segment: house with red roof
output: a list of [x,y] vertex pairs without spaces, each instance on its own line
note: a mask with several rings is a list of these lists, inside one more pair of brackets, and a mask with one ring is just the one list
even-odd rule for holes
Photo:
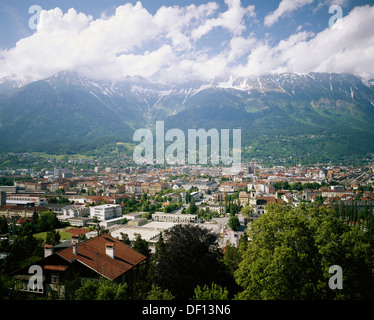
[[38,268],[42,274],[40,275],[42,280],[39,286],[33,286],[29,279],[35,279],[35,272],[29,272],[31,265],[25,267],[13,273],[13,276],[16,280],[16,290],[42,295],[50,295],[57,292],[59,298],[64,298],[66,293],[65,282],[77,279],[98,279],[102,277],[118,283],[126,283],[131,286],[136,282],[138,266],[147,258],[139,253],[108,234],[104,234],[85,241],[73,240],[70,247],[55,251],[53,246],[46,244],[44,247],[44,258],[32,264],[33,269]]
[[32,218],[26,217],[22,217],[16,221],[16,225],[19,226],[21,226],[27,223],[30,223],[34,220]]

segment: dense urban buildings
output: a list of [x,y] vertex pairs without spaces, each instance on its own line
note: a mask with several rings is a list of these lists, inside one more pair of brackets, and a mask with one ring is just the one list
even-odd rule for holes
[[[178,225],[194,225],[213,233],[217,239],[219,248],[225,252],[228,246],[239,247],[241,239],[252,240],[251,225],[268,211],[271,205],[296,208],[314,206],[330,208],[344,215],[351,206],[354,213],[349,215],[348,225],[363,223],[364,228],[369,228],[369,221],[373,215],[374,195],[373,191],[374,175],[374,166],[370,164],[360,167],[322,165],[308,166],[267,166],[257,163],[243,164],[241,171],[230,175],[226,169],[218,166],[133,166],[129,164],[104,168],[95,162],[85,169],[75,169],[70,161],[55,168],[41,170],[33,169],[8,169],[1,172],[1,197],[0,216],[8,227],[2,227],[2,238],[14,241],[22,228],[34,229],[37,219],[39,230],[32,235],[44,243],[44,258],[32,264],[40,266],[46,278],[38,289],[28,287],[28,269],[31,265],[13,271],[12,278],[18,282],[16,289],[22,292],[64,299],[69,291],[65,281],[72,280],[72,273],[87,277],[101,276],[117,283],[132,283],[127,279],[136,276],[146,253],[138,253],[130,248],[140,241],[146,241],[150,254],[157,254],[158,242]],[[116,259],[127,261],[134,266],[139,262],[139,266],[131,273],[118,273]],[[41,219],[45,220],[45,227],[41,227]],[[50,238],[44,238],[48,232]],[[88,160],[80,160],[81,164]]]

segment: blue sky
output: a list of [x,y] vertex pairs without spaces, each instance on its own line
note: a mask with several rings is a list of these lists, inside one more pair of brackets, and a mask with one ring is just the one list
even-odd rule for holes
[[[244,76],[257,73],[276,72],[347,72],[356,74],[367,79],[374,78],[373,64],[374,48],[374,1],[364,0],[223,0],[216,1],[168,0],[119,1],[115,0],[32,0],[1,0],[0,5],[0,50],[0,77],[10,77],[28,81],[44,78],[62,70],[76,71],[90,77],[118,79],[127,75],[139,75],[155,80],[170,82],[188,79]],[[331,28],[328,21],[337,12],[329,13],[329,7],[337,4],[342,10],[342,28]],[[37,30],[30,29],[29,21],[33,14],[28,12],[31,5],[38,5],[43,9]]]
[[[115,8],[126,3],[136,4],[137,1],[105,0],[42,0],[31,1],[29,0],[2,0],[0,3],[0,22],[1,30],[7,31],[0,33],[0,49],[9,49],[15,45],[17,41],[25,37],[29,36],[34,32],[28,27],[28,22],[32,15],[28,12],[31,5],[38,5],[45,10],[49,10],[58,7],[64,12],[71,8],[75,8],[77,11],[92,15],[94,19],[100,17],[104,11],[108,14],[114,13]],[[327,1],[315,14],[314,10],[325,1],[322,1],[306,6],[297,12],[288,15],[277,24],[271,27],[265,27],[261,24],[251,25],[248,31],[256,31],[261,37],[270,31],[277,40],[285,37],[295,30],[299,25],[303,25],[314,31],[327,27],[329,18],[328,9],[331,2]],[[192,4],[198,5],[204,3],[213,2],[208,0],[203,1],[179,0],[164,0],[160,1],[154,0],[142,0],[142,5],[152,14],[156,13],[159,8],[163,6],[186,6]],[[252,1],[244,0],[241,5],[254,5],[256,9],[256,16],[261,23],[267,14],[277,9],[279,5],[280,1],[276,0],[254,0]],[[370,3],[370,1],[350,1],[343,7],[346,12],[350,11],[354,5]],[[214,1],[220,5],[220,11],[224,11],[225,7],[224,0]]]

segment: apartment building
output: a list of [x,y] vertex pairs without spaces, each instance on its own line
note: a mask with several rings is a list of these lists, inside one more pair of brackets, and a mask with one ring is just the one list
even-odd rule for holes
[[171,214],[167,213],[157,212],[152,215],[152,220],[157,221],[167,222],[184,223],[192,223],[197,221],[197,215],[181,214]]
[[106,204],[102,205],[96,206],[90,208],[90,218],[97,217],[98,221],[103,221],[112,219],[117,217],[121,217],[122,215],[122,209],[121,205],[110,204]]

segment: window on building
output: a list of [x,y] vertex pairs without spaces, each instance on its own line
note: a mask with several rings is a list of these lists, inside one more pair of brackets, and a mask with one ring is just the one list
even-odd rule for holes
[[58,284],[59,282],[59,274],[55,273],[53,274],[51,274],[51,283]]

